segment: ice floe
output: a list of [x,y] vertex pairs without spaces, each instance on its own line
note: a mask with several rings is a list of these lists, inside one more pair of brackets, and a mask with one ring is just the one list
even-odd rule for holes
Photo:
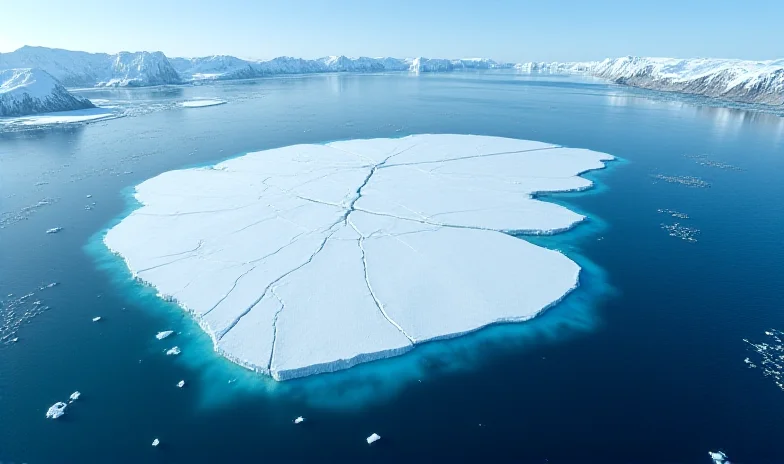
[[175,385],[179,388],[183,388],[185,386],[185,382],[186,381],[182,380],[180,381]]
[[369,445],[381,439],[381,436],[375,433],[374,433],[365,439]]
[[247,154],[212,166],[166,172],[135,187],[135,197],[142,206],[107,232],[103,243],[122,257],[135,277],[155,287],[162,298],[174,301],[191,313],[212,339],[215,350],[236,363],[281,380],[344,369],[360,363],[405,353],[419,343],[462,335],[494,323],[526,321],[557,302],[578,285],[580,267],[565,256],[509,234],[553,234],[569,229],[586,218],[562,206],[535,198],[541,192],[585,190],[593,184],[579,174],[604,167],[612,155],[538,142],[495,137],[458,135],[417,135],[396,139],[351,140],[318,145],[298,145]]
[[753,350],[759,356],[759,360],[755,362],[748,357],[743,360],[750,368],[760,368],[765,377],[770,377],[779,389],[784,390],[784,332],[774,329],[770,329],[763,333],[768,337],[766,342],[752,343],[747,339],[743,339]]
[[668,232],[670,236],[676,237],[686,241],[694,243],[698,241],[697,237],[698,237],[701,231],[699,229],[682,225],[678,222],[671,224],[667,224],[661,223],[661,228]]
[[713,460],[714,464],[730,464],[730,462],[728,458],[724,452],[720,451],[710,451],[709,454],[711,459]]
[[94,322],[97,322],[101,320],[102,318],[99,316],[92,318],[93,323]]
[[152,446],[155,447],[159,446],[160,442],[161,441],[157,438],[155,438],[152,443]]
[[47,230],[46,229],[46,234],[54,234],[59,232],[63,230],[63,227],[55,227]]
[[709,188],[711,184],[698,177],[692,176],[675,176],[656,174],[652,176],[654,179],[664,181],[664,182],[678,184],[694,188]]
[[174,331],[170,330],[166,330],[168,331],[162,331],[156,334],[156,339],[161,340],[162,340],[168,337],[174,333]]
[[300,416],[293,420],[294,424],[299,424],[305,421],[305,419],[301,416]]
[[57,402],[49,408],[46,413],[46,418],[56,419],[60,417],[65,414],[65,410],[67,406],[67,404],[63,402]]
[[72,402],[77,400],[80,398],[81,394],[79,391],[76,391],[72,393],[69,398],[70,401],[68,402]]
[[45,113],[27,116],[5,118],[0,122],[0,126],[4,125],[17,126],[43,126],[78,123],[83,123],[119,117],[119,114],[107,108],[90,108],[86,109],[59,112]]
[[211,106],[219,105],[227,103],[225,100],[215,99],[198,99],[196,100],[192,100],[181,102],[180,105],[187,108],[195,108]]
[[170,349],[166,351],[166,355],[173,356],[179,355],[181,352],[180,348],[177,346],[175,346]]

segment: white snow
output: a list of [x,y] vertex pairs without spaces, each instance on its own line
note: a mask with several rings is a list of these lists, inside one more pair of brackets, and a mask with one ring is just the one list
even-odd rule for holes
[[192,100],[181,102],[180,106],[188,108],[197,108],[211,106],[219,105],[227,103],[225,100],[215,99],[198,99],[196,100]]
[[181,352],[180,348],[177,346],[175,346],[170,349],[166,351],[166,355],[173,356],[179,355]]
[[281,380],[344,369],[359,363],[405,353],[418,343],[461,335],[495,323],[525,321],[557,302],[578,284],[580,267],[559,252],[542,248],[503,232],[550,234],[569,229],[585,218],[561,206],[533,198],[534,193],[586,189],[592,184],[578,174],[603,167],[610,155],[537,142],[494,137],[459,135],[418,135],[397,139],[352,140],[319,145],[299,145],[252,153],[208,167],[166,172],[137,186],[135,197],[143,205],[110,230],[103,240],[108,248],[122,256],[135,277],[154,286],[162,297],[176,302],[193,315],[211,338],[217,351],[236,363]]
[[182,380],[180,381],[175,385],[179,388],[183,388],[185,384],[185,382],[186,381]]
[[62,416],[65,412],[67,404],[63,402],[57,402],[49,408],[46,413],[46,418],[56,419]]
[[302,416],[298,416],[294,421],[295,424],[299,424],[305,421],[305,420]]
[[109,119],[118,117],[118,114],[109,109],[103,108],[90,108],[86,109],[37,114],[33,115],[8,118],[2,119],[1,124],[29,126],[41,126],[62,124],[83,123],[93,121]]
[[97,322],[101,320],[102,318],[99,316],[92,318],[93,323],[94,322]]
[[156,447],[160,444],[160,440],[157,438],[155,438],[152,443],[153,448],[154,447]]
[[170,330],[165,330],[167,331],[162,331],[156,334],[155,338],[159,340],[162,340],[168,337],[174,333],[174,331]]
[[75,401],[79,399],[81,394],[79,391],[76,391],[72,393],[69,398],[71,402]]
[[46,231],[46,234],[54,234],[59,232],[63,230],[63,228],[61,227],[53,227],[55,228],[51,228]]
[[366,440],[368,444],[371,444],[381,439],[381,436],[375,433],[374,433],[368,437],[367,438]]

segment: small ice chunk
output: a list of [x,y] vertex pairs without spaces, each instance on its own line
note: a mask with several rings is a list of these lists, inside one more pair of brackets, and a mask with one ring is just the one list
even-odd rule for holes
[[305,421],[305,420],[302,416],[298,416],[294,421],[295,424],[299,424]]
[[166,355],[179,355],[181,352],[180,348],[178,346],[174,346],[174,347],[166,351]]
[[81,394],[79,391],[76,391],[72,393],[69,398],[71,402],[75,401],[79,399]]
[[185,382],[186,381],[182,380],[180,381],[175,385],[179,388],[180,388],[184,387],[185,383]]
[[163,331],[156,334],[156,339],[161,340],[162,340],[168,337],[174,333],[172,330],[166,330],[168,331]]
[[98,316],[92,319],[93,322],[97,322],[101,320],[101,318],[102,317]]
[[12,343],[14,343],[18,342],[18,337],[14,337],[16,338],[13,338],[9,341]]
[[709,451],[709,454],[711,458],[714,462],[714,464],[730,464],[726,455],[726,454],[721,451],[715,451],[717,452]]
[[369,436],[366,440],[368,444],[371,444],[381,439],[381,438],[378,434],[374,433],[373,434]]
[[92,198],[92,195],[91,194],[87,194],[86,197],[87,198]]
[[154,447],[157,447],[160,443],[159,439],[157,438],[155,438],[152,443],[153,448]]
[[59,232],[63,230],[63,228],[61,227],[55,227],[50,229],[49,229],[45,232],[48,234],[54,234]]
[[63,402],[57,402],[49,408],[46,413],[46,418],[56,419],[62,416],[65,412],[67,404]]

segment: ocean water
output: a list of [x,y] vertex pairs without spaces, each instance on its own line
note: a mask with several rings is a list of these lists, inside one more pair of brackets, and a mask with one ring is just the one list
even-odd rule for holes
[[[329,75],[267,79],[191,87],[82,91],[83,95],[119,109],[126,117],[84,125],[0,133],[0,462],[92,462],[503,461],[541,463],[710,463],[707,451],[722,449],[737,463],[783,463],[784,393],[751,343],[771,342],[765,331],[784,328],[784,181],[784,117],[621,87],[590,79],[480,72],[437,75]],[[560,304],[529,323],[493,327],[460,339],[426,345],[405,356],[309,379],[277,383],[233,365],[212,353],[210,342],[180,309],[159,300],[152,290],[131,281],[125,268],[100,245],[101,233],[134,207],[129,198],[132,186],[165,170],[213,163],[252,150],[349,138],[397,137],[417,133],[470,133],[530,139],[607,152],[623,159],[588,175],[597,185],[590,191],[546,196],[590,217],[573,231],[551,237],[520,237],[564,252],[582,266],[581,286]],[[43,418],[46,408],[78,389],[83,395],[56,422]],[[221,98],[229,104],[197,109],[178,108],[177,102],[195,98]],[[155,340],[154,334],[169,328],[179,333],[166,341]],[[176,343],[184,352],[177,358],[162,352]],[[383,440],[369,447],[363,439],[375,431]],[[295,427],[290,421],[302,414],[308,421]],[[699,178],[710,187],[695,187],[693,178]],[[45,234],[52,227],[64,227],[58,234]]]

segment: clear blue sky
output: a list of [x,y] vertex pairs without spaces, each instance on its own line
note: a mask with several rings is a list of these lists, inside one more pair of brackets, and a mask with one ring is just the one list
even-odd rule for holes
[[565,61],[598,59],[625,55],[765,59],[784,57],[784,0],[727,1],[723,0],[624,0],[499,1],[489,0],[282,0],[278,1],[226,0],[118,0],[0,0],[0,52],[7,52],[27,44],[96,52],[160,50],[170,56],[199,56],[226,53],[247,58],[269,58],[282,55],[310,58],[341,53],[349,56],[442,57],[487,57],[507,61],[554,60]]

